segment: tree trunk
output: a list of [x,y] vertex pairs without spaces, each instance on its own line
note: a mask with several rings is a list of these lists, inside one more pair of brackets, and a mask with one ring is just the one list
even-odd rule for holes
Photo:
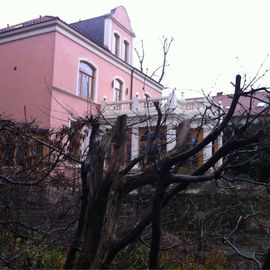
[[85,162],[84,164],[83,162],[81,171],[82,187],[82,192],[81,205],[80,214],[79,218],[77,231],[75,237],[75,238],[68,252],[68,253],[64,267],[64,269],[72,269],[74,266],[74,264],[77,252],[80,250],[81,246],[82,239],[86,221],[85,219],[87,211],[88,206],[88,202],[89,188],[87,176],[87,170],[85,167]]
[[159,255],[160,251],[161,225],[161,212],[166,189],[164,182],[165,177],[160,176],[160,178],[157,184],[155,195],[153,202],[152,213],[152,226],[151,245],[149,257],[149,268],[152,269],[159,269]]
[[270,269],[270,248],[269,248],[267,253],[265,257],[264,263],[263,264],[262,269]]
[[104,218],[106,209],[108,195],[110,188],[110,183],[107,183],[107,185],[100,185],[95,192],[89,202],[89,206],[87,214],[87,219],[85,229],[84,237],[84,241],[81,253],[79,258],[78,265],[78,269],[89,269],[94,260],[100,243],[101,233]]
[[[98,169],[93,170],[90,179],[96,185],[90,185],[90,189],[93,188],[90,192],[90,196],[87,217],[87,221],[84,238],[84,242],[78,265],[79,268],[84,269],[88,268],[95,269],[107,268],[108,266],[104,264],[108,251],[113,244],[114,243],[119,217],[120,204],[122,196],[121,185],[123,177],[119,173],[122,159],[124,152],[126,125],[126,115],[119,117],[112,130],[111,136],[107,146],[112,150],[112,157],[105,176],[93,173]],[[102,164],[96,164],[97,167],[103,166],[103,162]]]

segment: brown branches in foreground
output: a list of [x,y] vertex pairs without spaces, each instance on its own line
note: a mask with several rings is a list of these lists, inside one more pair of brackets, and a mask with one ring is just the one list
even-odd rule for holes
[[[218,112],[212,120],[205,114],[196,120],[201,129],[206,122],[211,124],[212,130],[203,138],[190,145],[190,122],[186,120],[174,125],[177,135],[174,148],[169,151],[160,151],[166,144],[162,138],[162,132],[166,127],[168,116],[161,110],[159,103],[155,103],[156,114],[147,118],[143,135],[146,140],[146,145],[137,155],[127,160],[127,144],[131,128],[136,127],[136,120],[142,125],[142,119],[138,117],[129,122],[127,115],[121,115],[112,121],[102,122],[102,118],[90,116],[85,119],[77,119],[78,123],[73,130],[64,129],[54,134],[47,133],[47,140],[41,139],[35,141],[45,146],[46,154],[38,163],[31,162],[17,170],[1,171],[0,176],[1,189],[15,187],[19,193],[18,187],[23,186],[28,201],[38,203],[43,210],[30,224],[14,217],[13,222],[17,222],[15,226],[5,223],[1,223],[10,233],[23,239],[29,236],[25,231],[27,227],[47,237],[57,230],[58,243],[69,247],[64,265],[66,269],[76,268],[81,269],[106,269],[117,263],[117,256],[128,250],[129,255],[146,230],[150,236],[148,268],[155,269],[160,267],[160,247],[162,232],[163,209],[168,206],[175,197],[179,196],[191,186],[207,182],[217,183],[221,179],[226,180],[226,169],[232,165],[232,156],[236,159],[241,150],[260,144],[265,138],[264,129],[256,130],[250,134],[247,132],[253,124],[256,115],[252,115],[252,110],[245,110],[240,127],[234,121],[234,114],[242,96],[248,96],[248,90],[241,87],[241,78],[238,74],[234,86],[234,92],[230,108],[226,111]],[[215,142],[228,127],[232,127],[230,140],[222,144],[208,159],[204,159],[198,166],[185,169],[183,165]],[[17,125],[7,127],[3,125],[0,130],[21,136],[33,140],[37,137],[30,128],[19,129]],[[2,219],[9,216],[6,198],[13,206],[18,198],[9,196],[1,201],[2,213],[6,212]],[[72,147],[77,145],[77,134],[80,140],[88,140],[84,151],[78,154]],[[49,209],[54,209],[46,221],[36,222]],[[29,186],[37,186],[39,200],[33,197],[34,189],[28,190]],[[139,204],[142,192],[147,195],[147,203]],[[13,262],[2,255],[1,259],[7,267]],[[167,40],[164,49],[165,57],[172,42]],[[68,232],[73,240],[63,238],[63,232]],[[214,104],[212,112],[223,109]],[[82,136],[85,128],[90,132],[89,136]],[[59,227],[55,219],[64,221]],[[69,185],[70,181],[75,185],[72,189]],[[27,216],[33,213],[25,209]],[[80,166],[74,166],[75,159]],[[16,210],[20,204],[16,202]],[[133,196],[138,200],[133,202]],[[129,226],[123,226],[126,222]],[[255,88],[249,90],[254,92]]]

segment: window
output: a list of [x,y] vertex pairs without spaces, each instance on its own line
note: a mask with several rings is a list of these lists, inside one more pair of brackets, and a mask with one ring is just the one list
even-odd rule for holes
[[14,135],[7,131],[5,131],[1,133],[1,139],[0,137],[1,143],[1,147],[0,151],[1,155],[1,165],[4,166],[13,166],[14,164],[14,158],[16,146],[16,140],[14,137]]
[[43,155],[44,150],[44,146],[40,143],[36,141],[33,141],[31,144],[31,149],[30,147],[31,155],[33,162],[35,162],[39,161],[43,158],[44,154]]
[[[0,145],[1,143],[0,152],[0,165],[5,166],[21,166],[26,168],[30,168],[32,166],[42,165],[43,160],[44,161],[47,150],[43,144],[37,140],[31,139],[25,136],[16,135],[7,131],[0,134]],[[36,138],[42,141],[46,142],[47,138],[46,133],[37,131],[32,131],[32,135]]]
[[92,66],[85,62],[80,62],[79,73],[78,92],[79,95],[83,97],[88,98],[92,100],[94,100],[94,94],[95,74],[95,70]]
[[115,102],[120,101],[122,100],[123,88],[123,82],[121,80],[117,79],[114,80],[113,101]]
[[131,129],[127,129],[126,136],[125,149],[124,156],[121,158],[123,158],[122,162],[125,166],[128,165],[128,164],[131,160],[131,138],[132,134],[131,133]]
[[[124,149],[123,155],[121,157],[121,167],[123,168],[128,165],[128,164],[131,160],[131,138],[132,136],[131,129],[127,129],[126,131],[126,135]],[[112,156],[112,151],[113,147],[108,147],[106,148],[105,157],[105,168],[108,168],[112,161],[113,155]],[[111,136],[111,134],[112,130],[107,129],[106,132],[107,136]]]
[[166,141],[167,127],[165,126],[161,126],[158,131],[156,135],[155,140],[151,141],[151,136],[153,136],[156,131],[155,132],[155,127],[146,128],[139,128],[140,144],[140,153],[146,153],[146,156],[142,159],[140,163],[140,167],[143,169],[147,166],[151,164],[163,154],[166,153]]
[[113,54],[114,54],[119,57],[120,53],[120,36],[116,33],[114,33],[113,42]]
[[17,149],[16,156],[15,154],[16,160],[16,164],[20,166],[27,167],[30,163],[31,165],[31,156],[30,147],[30,143],[34,143],[34,141],[32,142],[26,137],[20,137],[22,138],[18,138],[16,147]]
[[81,130],[82,126],[79,122],[72,121],[71,124],[70,128],[69,141],[68,152],[71,157],[76,159],[80,160],[81,150],[81,144],[82,134]]
[[[203,134],[202,130],[194,129],[192,129],[191,132],[190,136],[190,140],[186,145],[187,150],[194,147],[198,144],[203,140]],[[202,165],[203,163],[203,151],[201,150],[200,152],[195,155],[191,156],[188,160],[186,160],[184,167],[189,168],[196,168]]]
[[125,62],[129,63],[129,43],[126,39],[124,42],[124,57],[123,58]]

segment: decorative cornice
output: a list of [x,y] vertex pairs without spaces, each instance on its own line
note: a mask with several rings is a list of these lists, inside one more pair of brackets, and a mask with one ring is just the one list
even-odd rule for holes
[[107,18],[109,18],[121,28],[125,31],[129,33],[132,37],[136,37],[135,33],[132,31],[131,31],[123,25],[111,15],[109,14],[108,14],[104,16],[105,20]]

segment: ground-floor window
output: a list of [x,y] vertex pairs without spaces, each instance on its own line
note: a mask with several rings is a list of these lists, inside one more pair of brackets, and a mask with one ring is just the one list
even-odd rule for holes
[[[200,143],[203,139],[203,130],[196,129],[192,129],[191,132],[189,141],[187,144],[187,148],[191,148],[195,146]],[[201,166],[203,163],[203,151],[200,151],[200,152],[193,156],[189,158],[186,162],[184,167],[193,168],[195,168]]]
[[156,131],[156,127],[145,127],[139,128],[139,149],[140,153],[146,153],[145,157],[141,160],[140,165],[142,169],[147,166],[151,164],[161,156],[159,155],[161,155],[166,152],[166,145],[167,141],[166,138],[167,130],[166,126],[161,126],[158,131],[156,135],[154,140],[151,140],[151,137],[154,136],[154,135]]
[[35,131],[31,132],[31,137],[23,134],[16,134],[12,132],[8,131],[2,131],[0,134],[0,166],[19,166],[28,167],[36,165],[41,162],[42,162],[47,150],[43,143],[39,141],[47,141],[47,132],[43,132]]
[[[131,160],[131,146],[132,140],[131,142],[132,129],[127,129],[126,134],[124,149],[124,152],[122,156],[121,157],[121,167],[125,167]],[[106,152],[105,155],[105,167],[107,168],[112,160],[113,159],[112,152],[112,147],[108,147]],[[110,130],[105,131],[109,134],[111,130]]]
[[81,141],[83,136],[82,131],[82,127],[83,127],[81,123],[77,121],[72,121],[70,124],[70,131],[68,137],[68,152],[69,156],[75,159],[80,160],[81,156]]

